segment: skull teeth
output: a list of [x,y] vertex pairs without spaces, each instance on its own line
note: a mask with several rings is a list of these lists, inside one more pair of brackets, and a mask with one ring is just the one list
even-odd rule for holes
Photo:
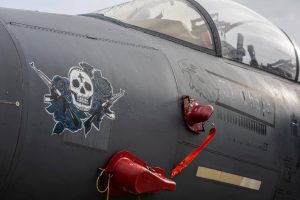
[[74,105],[80,110],[86,112],[90,110],[92,106],[92,97],[87,98],[86,96],[79,96],[74,92],[72,92],[72,100]]
[[89,100],[87,98],[83,97],[79,97],[76,99],[78,103],[83,104],[89,106]]

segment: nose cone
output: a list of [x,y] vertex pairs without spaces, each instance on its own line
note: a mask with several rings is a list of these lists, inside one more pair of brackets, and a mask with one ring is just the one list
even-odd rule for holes
[[[23,143],[22,136],[26,130],[20,128],[23,115],[22,114],[23,103],[22,100],[28,98],[29,94],[23,91],[27,88],[23,85],[23,81],[26,82],[25,77],[22,72],[22,68],[20,64],[19,52],[16,50],[15,45],[2,23],[0,23],[0,45],[1,49],[0,60],[0,131],[0,199],[4,199],[2,197],[3,193],[1,188],[6,188],[11,170],[11,164],[15,162],[14,159],[18,159],[18,156],[14,157],[16,150],[16,148],[19,143]],[[33,98],[31,103],[34,105],[38,103]]]

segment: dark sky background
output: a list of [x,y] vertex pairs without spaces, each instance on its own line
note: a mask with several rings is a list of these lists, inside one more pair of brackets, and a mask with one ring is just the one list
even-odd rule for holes
[[[300,0],[235,0],[235,1],[244,5],[259,13],[284,30],[300,45],[300,34],[297,33],[300,31]],[[18,8],[23,9],[31,10],[35,10],[54,13],[77,14],[86,13],[104,8],[121,3],[129,1],[130,0],[0,0],[0,7]]]

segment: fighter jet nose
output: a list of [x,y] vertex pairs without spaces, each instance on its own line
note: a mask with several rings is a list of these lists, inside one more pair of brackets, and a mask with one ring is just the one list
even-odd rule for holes
[[184,117],[186,124],[192,132],[199,133],[203,131],[205,131],[204,130],[203,126],[206,121],[208,121],[214,111],[214,110],[213,106],[209,105],[202,105],[200,104],[195,100],[187,96],[185,96],[183,97],[184,109]]

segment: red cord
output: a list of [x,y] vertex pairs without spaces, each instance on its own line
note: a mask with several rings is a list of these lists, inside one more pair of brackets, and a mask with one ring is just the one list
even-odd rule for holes
[[216,128],[212,128],[209,132],[209,133],[205,140],[202,144],[202,145],[197,148],[192,152],[181,162],[173,169],[171,174],[171,178],[173,178],[177,175],[192,162],[201,151],[208,145],[215,135],[216,133]]

